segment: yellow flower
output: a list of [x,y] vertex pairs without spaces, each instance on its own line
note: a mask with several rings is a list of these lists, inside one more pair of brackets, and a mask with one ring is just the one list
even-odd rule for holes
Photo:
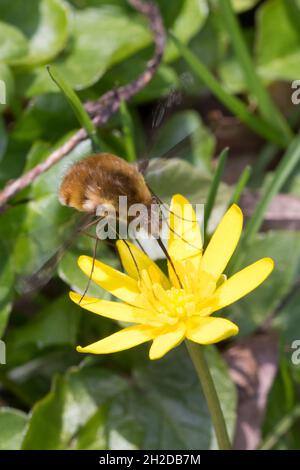
[[[222,274],[234,251],[241,235],[243,220],[242,212],[237,205],[232,205],[221,221],[204,252],[202,248],[202,238],[193,208],[183,196],[175,195],[172,199],[169,219],[170,233],[168,245],[168,252],[171,260],[168,264],[168,278],[149,257],[131,243],[120,240],[117,245],[121,260],[127,274],[120,272],[96,260],[92,277],[93,281],[122,301],[122,303],[86,297],[81,301],[80,306],[94,313],[112,319],[135,324],[85,347],[78,346],[77,351],[85,353],[102,354],[111,353],[127,349],[151,340],[150,359],[158,359],[182,342],[185,338],[204,345],[218,342],[238,333],[238,326],[229,320],[212,316],[212,314],[238,300],[250,292],[263,282],[273,270],[274,264],[272,259],[264,258],[250,265],[228,279]],[[81,256],[78,261],[80,267],[86,275],[90,275],[93,261],[91,257]],[[71,291],[70,298],[79,305],[81,295]]]

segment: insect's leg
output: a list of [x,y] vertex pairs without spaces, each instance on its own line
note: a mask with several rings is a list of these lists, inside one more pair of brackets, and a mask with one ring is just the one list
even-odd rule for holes
[[141,252],[142,250],[144,254],[147,254],[144,248],[140,242],[136,237],[135,240],[141,250]]
[[175,275],[178,281],[180,286],[182,287],[182,284],[180,279],[176,270],[173,262],[168,252],[163,243],[163,242],[159,236],[157,240],[158,244],[165,255],[170,264]]
[[[89,236],[94,239],[95,239],[95,243],[94,247],[93,258],[92,266],[87,285],[79,301],[79,306],[86,295],[88,290],[89,289],[93,274],[95,266],[95,260],[96,262],[98,244],[100,240],[98,237],[94,237],[93,235],[83,232],[81,233],[85,233],[85,235]],[[135,258],[129,245],[125,239],[124,242],[126,245],[132,258],[138,273],[139,275],[140,273],[139,269]],[[111,225],[110,227],[117,237],[119,237],[119,234],[117,230],[115,230]],[[96,220],[99,222],[104,218],[102,217]]]
[[[149,191],[150,189],[152,195],[159,203],[167,211],[175,217],[181,220],[188,222],[194,222],[194,220],[184,218],[178,215],[169,209],[165,203],[163,203],[159,197],[154,194],[150,187],[149,186]],[[169,223],[162,210],[161,211],[162,217],[163,219],[166,223],[169,230],[173,233],[179,237],[187,244],[192,248],[199,251],[199,252],[203,250],[201,250],[197,247],[186,240],[181,236],[173,229],[171,227]]]
[[92,221],[81,227],[80,226],[79,232],[83,232],[81,231],[86,230],[92,226],[96,225],[97,223],[101,221],[103,217],[98,217],[100,218],[96,218]]
[[[98,237],[87,232],[83,231],[81,231],[81,234],[86,236],[92,239],[96,240]],[[105,244],[106,243],[112,246],[115,246],[115,244],[109,240],[105,240]]]
[[96,238],[94,247],[93,258],[92,266],[88,281],[88,282],[84,291],[79,301],[79,305],[80,305],[86,294],[90,286],[90,285],[94,270],[96,257],[97,255],[97,249],[99,240],[100,239]]
[[98,245],[99,239],[96,235],[96,237],[84,231],[87,227],[94,225],[99,222],[104,218],[100,217],[95,219],[95,220],[88,224],[84,227],[80,231],[86,235],[91,237],[91,238],[95,239],[95,243],[94,247],[93,256],[92,266],[88,281],[85,289],[79,301],[79,306],[86,295],[91,283],[92,277],[94,271]]
[[[136,268],[138,274],[140,277],[140,271],[137,262],[127,241],[124,238],[122,239],[126,246],[128,250]],[[111,227],[113,231],[114,231],[117,238],[120,239],[119,233],[118,230],[117,230],[112,227]]]

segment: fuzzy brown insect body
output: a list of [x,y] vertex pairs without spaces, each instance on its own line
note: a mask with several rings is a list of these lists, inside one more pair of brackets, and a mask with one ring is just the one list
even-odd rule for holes
[[119,196],[126,196],[128,207],[138,203],[150,208],[152,201],[152,195],[142,175],[135,166],[129,164],[124,160],[110,153],[101,153],[86,157],[71,166],[64,177],[59,192],[59,200],[64,205],[72,207],[80,211],[90,213],[96,213],[97,207],[105,205],[112,205],[118,213]]

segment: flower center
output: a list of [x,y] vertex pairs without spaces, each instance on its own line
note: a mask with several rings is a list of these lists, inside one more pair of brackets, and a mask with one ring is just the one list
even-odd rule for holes
[[209,303],[209,298],[204,298],[188,290],[181,288],[172,287],[166,290],[159,284],[156,282],[152,283],[148,272],[144,271],[142,274],[142,278],[140,281],[140,288],[144,304],[146,309],[152,312],[154,322],[161,324],[175,324],[179,321],[185,320],[195,315],[207,316],[211,311]]
[[195,304],[194,300],[193,295],[185,293],[184,289],[177,289],[173,287],[169,290],[163,292],[167,297],[169,301],[167,304],[163,302],[164,300],[164,295],[158,295],[159,308],[161,312],[166,314],[172,317],[180,318],[190,316],[195,309]]

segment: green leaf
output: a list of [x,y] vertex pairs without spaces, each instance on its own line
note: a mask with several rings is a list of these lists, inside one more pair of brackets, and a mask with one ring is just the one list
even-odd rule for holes
[[[209,70],[218,70],[220,63],[226,54],[228,47],[228,39],[224,33],[223,29],[214,14],[210,14],[202,29],[192,39],[189,43],[189,48]],[[202,81],[198,78],[196,74],[192,74],[192,79],[184,91],[189,95],[201,96],[204,91],[205,94],[205,87]],[[185,75],[187,72],[186,67],[186,63],[182,57],[175,65],[177,73]]]
[[105,449],[107,445],[107,440],[105,424],[107,417],[107,407],[105,406],[100,407],[95,413],[79,431],[76,441],[76,448],[84,450],[96,450]]
[[[93,252],[95,241],[90,239],[84,235],[81,235],[76,247],[65,254],[62,260],[59,264],[58,274],[61,279],[69,285],[71,289],[81,293],[84,292],[88,282],[88,278],[80,269],[78,265],[78,257],[82,254],[93,256]],[[120,269],[120,264],[114,252],[110,252],[104,240],[103,242],[98,243],[97,258],[103,262],[110,265],[116,269]],[[91,282],[87,295],[102,298],[110,299],[110,294],[99,286]]]
[[32,359],[46,349],[60,346],[70,346],[75,347],[76,343],[80,318],[80,312],[70,300],[66,294],[57,298],[41,309],[37,317],[21,326],[16,328],[10,332],[6,337],[7,355],[10,361],[10,365],[17,363],[23,363]]
[[254,7],[259,1],[260,0],[232,0],[233,5],[234,9],[238,12],[243,12],[248,10]]
[[[153,78],[149,84],[144,88],[133,98],[133,102],[136,103],[152,101],[165,96],[172,90],[177,87],[178,83],[178,76],[173,68],[165,64],[161,64]],[[126,61],[126,63],[120,64],[122,66],[122,70],[126,69],[132,76],[134,71],[135,77],[139,69],[142,71],[144,67],[144,63],[137,61],[136,66],[132,65]],[[122,77],[126,79],[126,83],[128,83],[132,80],[127,78],[126,72]]]
[[291,287],[295,279],[299,263],[300,249],[300,239],[298,233],[294,232],[271,232],[257,235],[255,240],[245,254],[243,262],[243,267],[248,265],[263,257],[270,257],[274,259],[275,263],[275,269],[268,279],[252,293],[243,299],[224,310],[224,313],[228,313],[231,319],[239,325],[241,334],[245,335],[250,333],[263,323],[279,304]]
[[10,68],[4,63],[0,63],[0,79],[4,84],[0,84],[0,115],[6,108],[6,107],[12,103],[13,98],[15,91],[15,81],[12,73]]
[[0,307],[0,337],[2,337],[4,333],[8,323],[9,319],[13,306],[13,297],[11,294],[10,298],[6,299],[6,300],[1,302]]
[[[98,447],[104,449],[205,449],[215,445],[206,405],[203,399],[197,378],[183,346],[180,350],[174,351],[160,361],[151,362],[147,359],[147,363],[135,367],[129,380],[114,372],[98,367],[73,368],[63,377],[57,379],[51,392],[42,400],[35,405],[23,445],[23,449],[58,449],[73,448],[90,449]],[[215,382],[226,413],[226,417],[231,435],[234,427],[236,402],[234,387],[228,375],[227,370],[217,351],[213,350],[209,352]]]
[[[73,24],[70,45],[61,57],[53,62],[59,72],[74,90],[81,90],[96,83],[110,66],[124,60],[139,50],[151,43],[151,36],[148,30],[136,15],[130,15],[122,8],[107,5],[97,8],[88,8],[84,10],[74,11]],[[31,75],[24,78],[27,97],[51,91],[56,91],[56,87],[51,80],[44,68],[38,68]]]
[[[262,4],[258,11],[257,24],[257,42],[256,47],[257,63],[259,70],[263,77],[269,80],[293,80],[299,78],[300,70],[300,47],[299,25],[298,26],[298,32],[294,27],[284,4],[285,2],[281,0],[268,0]],[[298,4],[294,7],[300,9]]]
[[[22,141],[31,142],[42,140],[54,143],[64,135],[77,127],[77,123],[73,113],[63,96],[59,93],[52,93],[37,97],[31,100],[29,105],[24,111],[16,122],[13,133],[15,139]],[[28,161],[29,156],[26,157]]]
[[[23,0],[15,0],[13,3],[9,0],[2,0],[0,4],[0,16],[2,20],[20,29],[19,38],[20,43],[21,32],[28,40],[28,51],[22,49],[18,55],[10,59],[9,63],[14,66],[34,66],[40,64],[45,63],[53,58],[65,47],[68,35],[68,10],[65,3],[60,0],[34,0],[24,3]],[[19,46],[15,45],[16,49]]]
[[[84,3],[87,8],[74,11],[74,17],[72,25],[71,37],[68,47],[61,56],[54,63],[60,72],[75,90],[81,90],[96,83],[111,66],[130,58],[133,54],[152,44],[152,36],[144,18],[134,12],[121,2],[96,2]],[[189,40],[200,29],[208,13],[205,0],[177,0],[176,15],[172,17],[172,25],[184,42]],[[38,68],[30,74],[24,75],[18,78],[19,87],[29,97],[56,90],[48,77],[44,68]],[[161,86],[165,83],[166,79],[171,80],[171,69],[163,68],[164,73],[154,79],[155,83],[147,86],[150,91],[154,85]],[[125,77],[130,69],[136,78],[138,69],[144,69],[145,63],[140,59],[137,69],[125,64]],[[178,56],[178,52],[170,41],[167,53],[167,60],[173,60]],[[164,5],[163,10],[169,11],[169,2],[163,1]],[[121,72],[117,77],[117,82],[124,80]],[[116,85],[112,82],[109,88]],[[113,80],[114,75],[107,78]],[[152,55],[152,46],[150,50]]]
[[8,24],[1,21],[0,24],[0,61],[12,60],[18,58],[27,54],[28,48],[28,44],[26,38],[22,32],[18,29]]
[[[241,13],[251,9],[261,0],[231,0],[232,5],[234,9],[237,13]],[[209,0],[213,3],[216,3],[220,0]]]
[[[205,173],[210,171],[210,162],[212,158],[214,149],[214,137],[201,121],[199,114],[194,111],[184,111],[178,112],[171,117],[164,123],[165,116],[168,111],[168,105],[166,101],[160,101],[153,114],[152,126],[159,128],[154,138],[150,150],[148,154],[148,158],[166,157],[168,153],[177,155],[179,152],[185,160],[189,160],[196,164]],[[177,144],[180,151],[176,152],[176,148]],[[181,143],[183,147],[179,147]]]
[[75,369],[67,373],[65,377],[60,377],[55,380],[52,390],[48,395],[34,406],[28,430],[23,443],[23,449],[32,449],[36,450],[41,449],[65,449],[69,447],[73,437],[79,430],[98,410],[98,406],[115,397],[116,395],[124,393],[127,387],[126,381],[112,373],[104,371],[100,369],[82,370]]
[[0,114],[0,160],[1,160],[6,150],[8,141],[8,138],[6,130],[5,124]]
[[12,305],[14,294],[14,269],[15,269],[13,257],[14,245],[15,240],[19,231],[20,226],[22,222],[23,212],[21,206],[13,208],[1,214],[0,235],[0,251],[2,255],[0,261],[0,336],[1,338],[5,330],[12,307]]
[[4,259],[1,261],[0,272],[0,308],[0,338],[2,337],[4,332],[12,309],[13,293],[13,285],[14,281],[13,270],[10,260],[6,257],[9,255],[2,250],[2,255],[4,255]]
[[19,363],[11,363],[9,359],[7,363],[3,368],[0,374],[1,385],[11,394],[12,393],[24,407],[31,409],[35,403],[49,393],[53,379],[58,374],[62,374],[70,367],[77,363],[78,356],[74,347],[63,346],[46,349],[32,359],[23,361]]
[[10,136],[6,151],[0,161],[0,183],[2,187],[10,180],[18,177],[22,174],[26,161],[26,153],[30,150],[30,146],[26,144],[15,139],[11,133]]
[[56,193],[30,202],[23,208],[23,219],[17,236],[15,240],[14,255],[14,264],[15,272],[22,276],[34,274],[36,270],[42,266],[60,247],[63,242],[72,232],[74,224],[74,214],[70,214],[67,208],[62,207],[58,202]]
[[69,84],[58,71],[55,67],[48,66],[47,69],[53,81],[54,81],[61,91],[71,107],[81,127],[85,129],[87,134],[91,139],[93,143],[94,149],[99,149],[100,143],[97,136],[97,131],[95,126],[93,122],[85,109],[78,96],[74,91]]
[[[152,52],[152,48],[146,48],[123,61],[115,65],[106,72],[98,83],[91,89],[89,91],[93,95],[89,95],[89,99],[96,99],[108,90],[118,85],[118,86],[125,85],[134,80],[145,70],[145,64],[147,60],[150,60]],[[173,67],[169,66],[165,64],[161,64],[151,81],[136,95],[132,99],[133,102],[138,103],[148,101],[152,101],[162,96],[164,96],[179,85],[178,77]]]
[[218,64],[218,73],[223,83],[226,90],[231,94],[241,94],[247,90],[247,86],[243,72],[241,66],[236,57],[231,55],[227,57]]
[[[178,158],[166,159],[151,159],[147,171],[146,178],[148,183],[151,188],[164,202],[168,202],[175,193],[180,193],[189,199],[191,203],[205,204],[211,181],[211,176],[206,173],[203,169],[195,167],[190,163]],[[225,183],[220,184],[212,217],[212,223],[210,228],[215,225],[216,221],[225,210],[229,202],[231,195],[231,190]]]
[[[207,409],[193,366],[183,346],[157,362],[147,362],[146,366],[136,370],[137,385],[143,392],[147,403],[149,416],[144,423],[148,427],[146,436],[148,440],[144,448],[157,449],[204,449],[216,446]],[[230,379],[225,365],[216,349],[212,348],[207,348],[208,357],[216,387],[222,403],[229,432],[232,436],[235,423],[236,396],[234,387]],[[151,417],[151,409],[154,416]]]
[[26,414],[21,412],[18,410],[11,408],[2,407],[0,410],[0,450],[19,450],[21,446],[22,440],[26,429],[28,418]]
[[126,152],[127,161],[132,162],[136,161],[136,152],[134,134],[134,129],[133,120],[127,105],[125,101],[122,101],[120,109],[121,118],[124,143],[124,145]]

